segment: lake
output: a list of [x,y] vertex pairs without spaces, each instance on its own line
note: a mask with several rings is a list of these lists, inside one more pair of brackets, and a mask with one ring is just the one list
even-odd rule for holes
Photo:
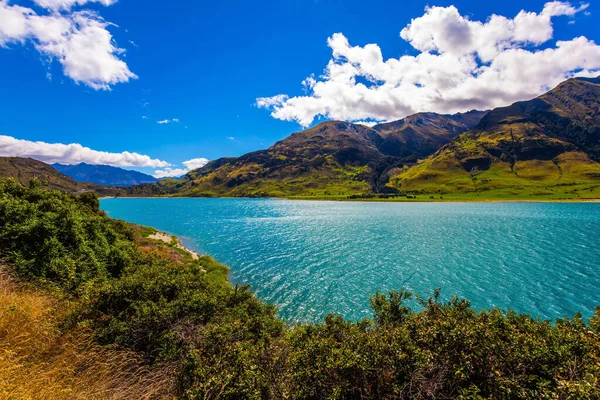
[[477,308],[509,308],[544,318],[553,319],[581,312],[587,318],[600,303],[600,203],[400,203],[297,201],[273,199],[193,199],[140,198],[136,199],[103,199],[100,204],[109,216],[148,226],[179,236],[187,247],[212,256],[231,268],[230,280],[234,283],[251,284],[259,297],[278,306],[282,317],[289,322],[312,322],[321,320],[326,313],[335,312],[349,319],[359,319],[371,315],[368,297],[378,289],[384,291],[405,287],[424,296],[430,296],[435,288],[441,288],[443,298],[458,295],[467,299]]

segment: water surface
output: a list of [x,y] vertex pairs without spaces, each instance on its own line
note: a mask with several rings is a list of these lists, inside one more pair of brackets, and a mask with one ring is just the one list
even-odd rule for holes
[[104,199],[100,205],[112,217],[150,226],[181,237],[188,247],[209,255],[231,267],[231,280],[235,283],[250,283],[261,298],[278,305],[282,317],[289,321],[317,321],[330,312],[336,312],[352,320],[370,316],[368,296],[377,290],[407,288],[428,296],[436,288],[441,288],[444,298],[457,294],[468,299],[478,308],[503,307],[550,319],[571,315],[580,310],[588,318],[600,301],[600,203],[398,203],[297,201],[270,199],[178,199],[145,198],[141,199]]

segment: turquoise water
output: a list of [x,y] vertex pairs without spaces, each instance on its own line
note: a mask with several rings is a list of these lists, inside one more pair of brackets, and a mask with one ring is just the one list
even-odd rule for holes
[[210,255],[231,267],[231,281],[238,283],[250,283],[261,298],[278,305],[282,317],[289,321],[317,321],[330,312],[336,312],[348,318],[357,319],[370,315],[368,296],[377,290],[407,288],[428,296],[436,288],[441,288],[444,298],[457,294],[468,299],[479,309],[497,306],[551,319],[571,315],[580,310],[588,318],[600,301],[600,203],[374,203],[278,200],[274,199],[155,199],[105,199],[100,203],[110,216],[156,228],[181,237],[188,247]]

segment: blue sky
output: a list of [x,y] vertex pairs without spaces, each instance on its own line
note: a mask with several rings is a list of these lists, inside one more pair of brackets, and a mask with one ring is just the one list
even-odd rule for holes
[[[324,93],[331,93],[328,102],[314,100],[314,85],[301,83],[313,73],[317,82],[333,56],[327,39],[341,32],[351,47],[377,44],[385,60],[428,53],[454,53],[461,38],[451,43],[453,47],[428,49],[420,38],[426,24],[400,38],[400,32],[415,18],[424,17],[426,6],[455,7],[463,18],[485,23],[492,14],[513,18],[522,10],[541,14],[546,1],[368,1],[349,0],[201,1],[104,0],[59,8],[43,4],[70,0],[0,1],[0,7],[28,7],[41,16],[66,15],[90,9],[110,24],[104,28],[112,34],[115,46],[126,51],[112,55],[123,62],[131,75],[113,83],[89,83],[84,72],[66,71],[58,50],[40,50],[39,32],[18,36],[8,33],[7,19],[0,18],[0,110],[0,134],[21,140],[68,144],[77,143],[94,150],[112,153],[133,152],[170,163],[175,170],[186,160],[238,155],[267,147],[293,132],[324,118],[379,121],[402,117],[411,111],[453,112],[497,103],[465,102],[464,96],[479,97],[480,90],[460,88],[463,97],[442,104],[415,92],[415,102],[390,106],[390,97],[348,102],[354,96],[357,83],[363,83],[366,89],[376,89],[387,72],[370,80],[357,75],[346,94],[336,92],[332,82],[323,82]],[[550,75],[534,83],[526,76],[511,80],[515,87],[531,86],[524,89],[506,88],[507,94],[493,94],[497,102],[531,97],[566,76],[579,73],[595,73],[600,67],[600,57],[594,42],[600,41],[596,13],[596,3],[571,2],[571,9],[553,12],[551,19],[551,40],[508,38],[509,46],[533,53],[556,48],[556,41],[570,41],[583,35],[587,43],[578,42],[583,54],[574,64],[556,66],[551,73],[541,68],[537,75]],[[257,107],[257,99],[279,95],[301,96],[297,103],[275,98],[265,107]],[[130,167],[149,173],[160,167],[137,162]],[[103,64],[94,64],[100,75],[110,77],[111,71],[103,71]],[[5,146],[5,153],[22,151],[18,145]],[[478,65],[486,65],[482,50],[478,49]],[[416,88],[440,89],[428,81]],[[452,28],[433,41],[459,32]],[[539,64],[560,62],[537,58]],[[346,48],[339,36],[336,47]],[[430,18],[443,18],[432,12]],[[418,111],[417,106],[432,108]],[[337,64],[344,64],[348,54]],[[127,162],[114,162],[125,167]]]

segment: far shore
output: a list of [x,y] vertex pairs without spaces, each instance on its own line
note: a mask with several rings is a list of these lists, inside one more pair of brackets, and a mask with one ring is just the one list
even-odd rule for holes
[[271,199],[301,201],[320,201],[343,202],[352,202],[405,203],[596,203],[600,202],[600,198],[578,199],[547,199],[543,198],[537,199],[503,199],[487,198],[477,199],[473,198],[463,199],[438,199],[418,198],[414,199],[400,198],[355,198],[351,199],[347,198],[309,197],[229,197],[225,196],[219,197],[185,196],[102,196],[98,200],[117,199]]

